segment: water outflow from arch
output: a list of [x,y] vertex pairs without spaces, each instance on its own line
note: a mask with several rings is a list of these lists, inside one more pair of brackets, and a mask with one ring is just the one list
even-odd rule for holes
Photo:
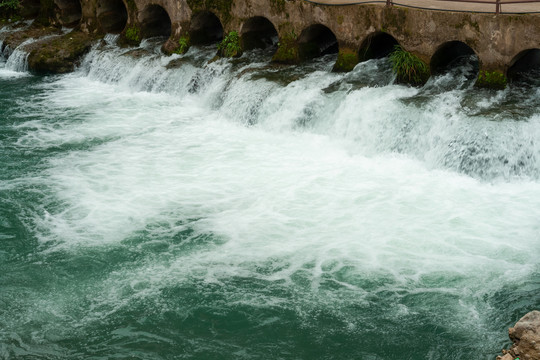
[[224,33],[222,24],[218,17],[210,11],[202,11],[193,15],[190,24],[189,34],[191,43],[195,45],[206,45],[215,43],[221,41],[223,38]]
[[57,9],[57,15],[58,19],[63,26],[70,27],[75,27],[80,22],[82,15],[82,9],[80,0],[54,0],[54,4],[56,5]]
[[148,5],[140,12],[139,16],[139,20],[141,24],[141,34],[143,38],[160,37],[169,37],[171,33],[171,20],[166,10],[162,7],[158,5],[152,4],[153,5]]
[[366,37],[361,46],[359,53],[359,57],[360,61],[364,61],[374,59],[380,59],[389,56],[396,48],[399,44],[397,40],[392,36],[385,32],[377,32],[373,33]]
[[471,80],[475,80],[477,78],[479,70],[479,61],[478,57],[472,48],[460,41],[451,41],[441,45],[431,57],[430,66],[431,74],[438,75],[452,71],[452,69],[458,68],[462,66],[466,66],[470,68],[466,76]]
[[97,18],[101,28],[104,32],[116,34],[121,33],[124,29],[127,23],[128,17],[126,6],[122,0],[102,0],[98,2],[97,14]]
[[111,35],[85,57],[76,73],[52,77],[3,77],[0,92],[0,274],[5,274],[0,283],[0,351],[7,356],[90,358],[110,357],[225,359],[253,358],[406,359],[493,359],[506,339],[505,329],[517,315],[538,307],[540,188],[540,89],[512,87],[501,92],[462,87],[463,79],[448,73],[433,78],[423,89],[396,85],[387,59],[366,61],[347,74],[330,73],[335,56],[324,55],[297,66],[275,66],[268,64],[273,48],[250,50],[239,58],[214,60],[216,45],[193,47],[184,55],[162,56],[151,40],[143,41],[144,53],[117,47]]
[[278,34],[274,25],[265,17],[254,17],[245,21],[241,30],[242,45],[244,50],[250,50],[258,48],[263,49],[270,46],[276,45],[278,41]]
[[336,36],[329,28],[321,24],[316,24],[310,26],[302,31],[302,32],[298,38],[299,50],[299,55],[302,60],[315,58],[321,56],[329,54],[334,54],[338,52],[339,48]]
[[529,49],[522,52],[516,56],[512,63],[507,72],[510,81],[521,82],[528,83],[526,82],[531,82],[534,84],[539,84],[538,80],[540,76],[540,49]]

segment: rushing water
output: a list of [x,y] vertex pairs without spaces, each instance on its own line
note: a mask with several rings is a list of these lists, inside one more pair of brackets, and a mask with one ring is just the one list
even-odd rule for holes
[[216,47],[193,48],[184,56],[162,56],[151,41],[136,51],[116,47],[112,36],[89,53],[75,74],[37,78],[12,67],[0,56],[0,242],[0,358],[11,359],[381,359],[493,359],[508,342],[505,329],[525,313],[540,306],[540,87],[533,85],[497,91],[472,89],[465,67],[433,79],[421,89],[395,85],[387,60],[367,61],[348,74],[330,73],[334,58],[330,55],[300,66],[270,66],[271,51],[249,51],[240,59],[211,61]]

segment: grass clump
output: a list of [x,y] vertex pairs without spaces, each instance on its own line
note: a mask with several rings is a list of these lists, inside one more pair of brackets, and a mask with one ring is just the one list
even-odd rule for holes
[[480,71],[475,86],[483,88],[500,89],[504,89],[507,84],[507,78],[502,72],[496,71],[491,72],[487,71]]
[[430,75],[428,67],[420,58],[413,54],[404,50],[400,45],[396,45],[393,52],[389,56],[392,66],[393,72],[396,74],[398,83],[404,83],[417,86],[422,85],[426,82]]
[[178,46],[174,51],[175,54],[179,54],[180,55],[185,54],[188,50],[190,46],[190,40],[188,36],[182,36],[178,41]]
[[240,37],[237,31],[231,31],[224,37],[222,41],[218,46],[218,50],[219,56],[226,57],[237,57],[241,56],[242,52],[242,48],[240,42]]
[[130,26],[132,27],[127,28],[125,34],[125,38],[129,44],[134,45],[138,45],[141,39],[140,38],[140,32],[139,28],[135,26]]

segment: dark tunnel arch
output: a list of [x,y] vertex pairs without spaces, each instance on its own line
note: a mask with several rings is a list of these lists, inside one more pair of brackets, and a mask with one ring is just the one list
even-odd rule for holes
[[245,21],[241,29],[241,36],[243,48],[245,50],[249,50],[257,48],[261,48],[263,49],[277,44],[278,40],[278,33],[272,22],[265,17],[260,16],[256,16]]
[[125,5],[122,0],[100,0],[97,5],[97,18],[102,30],[108,33],[112,33],[117,34],[122,32],[125,27],[127,23],[128,17],[128,13]]
[[366,38],[362,43],[359,52],[359,61],[366,61],[372,59],[380,59],[389,56],[393,52],[396,45],[399,45],[398,41],[391,35],[385,32],[381,31],[370,34]]
[[141,34],[142,38],[161,37],[170,37],[172,27],[170,18],[168,13],[162,6],[154,4],[146,6],[141,12],[139,16],[139,20],[141,25]]
[[21,16],[25,18],[34,18],[38,16],[41,8],[41,5],[39,0],[22,0],[21,3]]
[[59,22],[64,26],[69,27],[73,27],[79,24],[82,16],[82,11],[81,2],[78,0],[54,0],[54,2],[57,7],[57,14]]
[[337,39],[334,33],[327,27],[321,24],[315,24],[304,29],[298,38],[299,56],[301,60],[305,60],[318,57],[329,54],[338,53],[339,47]]
[[438,75],[446,73],[457,67],[468,65],[472,67],[472,72],[467,77],[472,79],[478,77],[479,67],[479,58],[473,49],[462,41],[450,41],[440,45],[431,58],[430,67],[431,74]]
[[540,79],[540,49],[536,48],[525,50],[516,55],[510,64],[510,66],[507,71],[507,78],[512,82],[527,82],[532,80],[536,82]]
[[189,34],[190,32],[190,42],[194,45],[206,45],[219,42],[223,39],[224,30],[220,20],[214,13],[207,11],[201,11],[194,15],[191,20]]

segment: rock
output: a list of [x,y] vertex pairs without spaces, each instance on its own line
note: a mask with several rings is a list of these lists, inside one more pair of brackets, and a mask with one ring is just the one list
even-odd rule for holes
[[8,47],[13,50],[15,49],[25,41],[31,38],[35,39],[50,35],[60,35],[62,31],[58,28],[52,27],[44,27],[33,25],[31,27],[25,30],[12,32],[10,33],[3,39],[4,45]]
[[126,56],[131,57],[135,59],[139,59],[143,57],[150,56],[152,53],[149,51],[145,49],[139,49],[141,48],[137,49],[130,50],[122,54],[122,56]]
[[88,34],[78,31],[74,31],[65,35],[46,39],[28,45],[23,48],[29,53],[28,60],[28,65],[30,70],[36,73],[65,73],[73,71],[77,63],[83,55],[89,51],[96,38]]
[[498,356],[497,359],[498,360],[514,360],[514,357],[513,356],[509,354],[505,354],[505,355],[501,357],[502,356]]
[[500,360],[513,360],[518,357],[522,360],[540,360],[540,311],[532,311],[525,315],[516,323],[514,327],[509,328],[509,336],[513,343],[512,347],[508,351]]

